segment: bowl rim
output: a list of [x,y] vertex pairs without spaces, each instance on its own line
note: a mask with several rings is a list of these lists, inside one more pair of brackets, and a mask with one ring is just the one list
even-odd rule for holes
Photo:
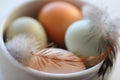
[[57,77],[58,78],[63,77],[67,77],[65,78],[70,77],[68,78],[78,76],[83,76],[87,74],[90,74],[91,72],[95,72],[99,70],[99,68],[101,65],[103,61],[102,61],[96,65],[90,68],[77,72],[70,73],[64,74],[65,73],[60,74],[56,73],[58,74],[54,73],[50,73],[48,72],[38,71],[36,70],[31,68],[27,68],[22,65],[19,63],[14,59],[13,58],[8,51],[6,47],[4,42],[3,37],[5,30],[5,26],[4,25],[8,24],[6,23],[7,21],[14,12],[21,7],[30,3],[34,1],[29,1],[27,2],[26,2],[22,4],[19,5],[11,10],[12,11],[8,13],[10,14],[5,17],[4,18],[2,21],[0,27],[1,25],[0,30],[0,42],[1,46],[0,44],[1,50],[1,54],[13,65],[21,70],[34,75],[40,76],[44,75],[46,77]]

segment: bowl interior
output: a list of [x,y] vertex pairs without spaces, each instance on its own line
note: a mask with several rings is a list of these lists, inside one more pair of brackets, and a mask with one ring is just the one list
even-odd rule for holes
[[[5,21],[4,24],[4,29],[3,27],[4,35],[5,35],[6,28],[9,27],[10,24],[16,19],[22,16],[29,16],[37,19],[37,16],[39,11],[42,6],[50,1],[55,1],[53,0],[37,0],[35,1],[30,1],[20,6],[15,8],[15,10],[14,8],[12,12],[11,10],[11,13],[7,16]],[[57,76],[61,77],[62,76],[67,76],[65,77],[70,76],[68,77],[72,76],[70,77],[75,76],[82,76],[96,72],[97,72],[102,62],[98,64],[97,65],[85,70],[78,72],[71,73],[65,74],[57,74],[44,72],[38,71],[31,69],[26,70],[25,68],[25,70],[30,72],[31,73],[37,74],[38,75],[42,73],[43,74],[53,76]],[[87,4],[78,0],[64,0],[67,1],[75,5],[80,8],[81,6]],[[16,64],[14,65],[21,66],[22,69],[24,67],[18,64]],[[7,54],[10,52],[4,54],[6,55],[10,55],[11,54]],[[11,58],[7,58],[9,59]],[[8,60],[10,61],[12,60]],[[4,42],[4,39],[3,40]]]

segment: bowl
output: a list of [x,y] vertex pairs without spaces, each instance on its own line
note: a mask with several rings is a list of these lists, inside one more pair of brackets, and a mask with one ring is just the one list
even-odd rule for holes
[[[1,50],[0,55],[0,66],[1,70],[4,80],[96,80],[97,76],[97,73],[102,63],[101,61],[99,64],[98,64],[88,69],[78,72],[64,74],[60,74],[50,73],[39,71],[29,68],[26,68],[24,67],[15,60],[13,58],[7,50],[4,42],[4,37],[6,28],[9,27],[10,24],[16,19],[22,16],[30,16],[35,18],[38,16],[36,16],[41,7],[42,6],[52,0],[30,0],[22,4],[17,7],[14,7],[8,14],[2,22],[1,23],[3,24],[0,24],[0,52]],[[84,5],[88,3],[81,2],[80,0],[79,0],[64,0],[67,1],[79,7],[83,6]]]

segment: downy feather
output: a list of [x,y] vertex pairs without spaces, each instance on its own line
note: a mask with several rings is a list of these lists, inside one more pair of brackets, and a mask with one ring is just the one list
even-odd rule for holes
[[118,30],[119,26],[115,20],[112,20],[107,12],[103,10],[100,10],[100,9],[93,6],[88,5],[84,5],[86,6],[83,6],[82,10],[84,18],[85,19],[89,19],[93,21],[94,22],[94,26],[92,27],[91,28],[91,33],[92,34],[88,35],[88,40],[93,38],[95,36],[101,37],[98,39],[100,39],[98,45],[99,43],[98,48],[98,50],[99,54],[104,53],[106,56],[100,69],[99,70],[98,74],[99,78],[101,76],[103,80],[105,74],[107,74],[106,71],[107,73],[108,69],[113,67],[113,62],[116,58],[117,51],[118,47],[118,45],[117,41],[119,36],[118,34]]

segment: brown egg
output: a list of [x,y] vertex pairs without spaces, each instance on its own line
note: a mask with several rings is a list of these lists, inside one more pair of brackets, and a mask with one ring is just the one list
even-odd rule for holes
[[76,21],[82,18],[82,14],[80,10],[80,9],[73,5],[69,3],[62,1],[53,1],[55,2],[51,2],[47,4],[44,6],[43,7],[40,11],[38,17],[39,21],[44,27],[48,35],[48,38],[55,43],[56,43],[61,47],[63,47],[65,45],[64,42],[64,37],[66,30],[69,26],[69,25],[75,21]]

